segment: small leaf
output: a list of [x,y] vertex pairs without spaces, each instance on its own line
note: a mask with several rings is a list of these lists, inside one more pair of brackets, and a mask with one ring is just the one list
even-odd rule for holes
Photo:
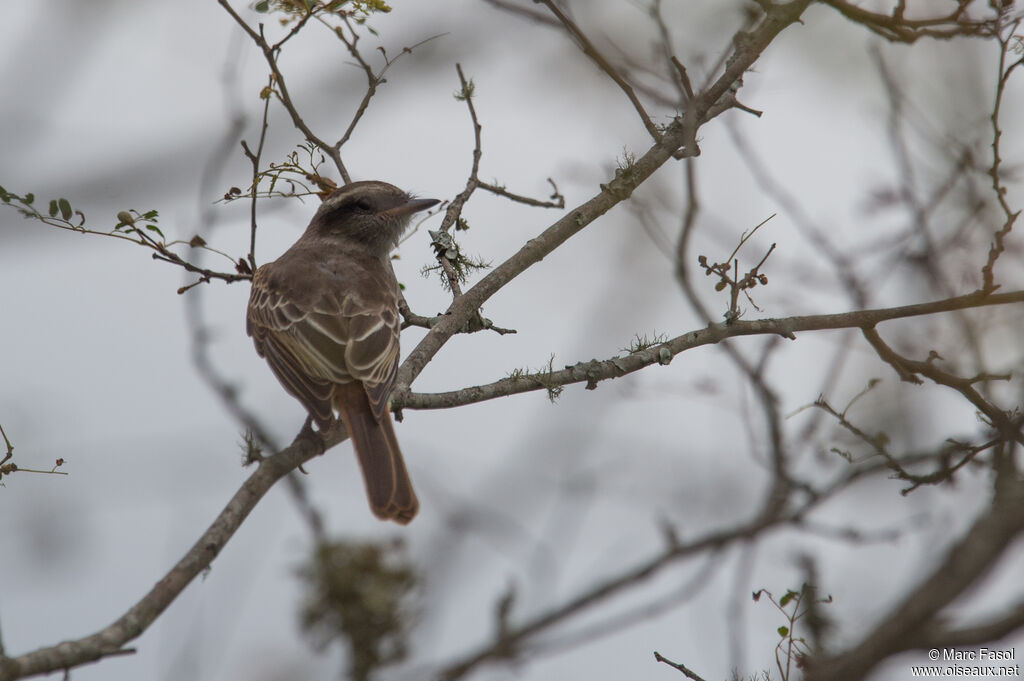
[[58,200],[58,205],[63,219],[68,220],[73,214],[71,206],[68,200],[64,198]]
[[786,637],[789,633],[789,629],[785,626],[782,626],[778,627],[777,631],[781,637]]
[[34,202],[35,196],[33,193],[29,193],[24,196],[23,202],[27,205],[31,205]]
[[161,230],[155,225],[151,224],[147,224],[146,226],[145,224],[146,229],[153,231],[159,234],[161,238],[165,238]]
[[269,10],[269,0],[261,0],[254,5],[254,10],[259,13],[267,13]]
[[51,200],[49,204],[49,213],[50,217],[55,217],[58,212],[58,202],[55,200]]

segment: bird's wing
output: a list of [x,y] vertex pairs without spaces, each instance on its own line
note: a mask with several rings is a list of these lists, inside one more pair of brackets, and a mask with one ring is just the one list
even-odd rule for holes
[[253,338],[258,354],[266,358],[271,368],[284,387],[303,404],[323,427],[333,419],[331,401],[334,383],[340,380],[350,380],[344,369],[344,345],[339,346],[332,337],[345,337],[334,328],[330,334],[322,332],[310,317],[315,312],[312,282],[289,282],[276,276],[272,263],[262,267],[255,273],[247,313],[247,332]]
[[320,421],[330,421],[333,384],[362,381],[375,416],[379,420],[385,417],[388,396],[394,383],[398,364],[400,323],[397,312],[397,297],[389,277],[378,277],[369,272],[339,278],[336,273],[315,265],[305,268],[301,273],[291,270],[287,282],[275,276],[271,264],[260,268],[254,277],[248,312],[247,330],[254,339],[258,353],[265,357],[282,383]]
[[396,303],[349,315],[349,341],[345,351],[347,368],[352,376],[362,382],[370,401],[371,407],[378,422],[386,417],[388,397],[393,387],[398,370],[400,322]]

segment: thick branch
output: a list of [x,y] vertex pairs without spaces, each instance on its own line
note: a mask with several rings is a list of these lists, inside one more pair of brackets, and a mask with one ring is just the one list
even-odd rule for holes
[[1024,482],[1007,477],[997,481],[994,501],[985,513],[977,519],[968,533],[948,551],[946,559],[876,626],[870,628],[870,633],[861,641],[844,652],[833,656],[812,661],[806,680],[852,681],[862,679],[886,657],[916,647],[920,641],[919,634],[925,627],[933,625],[942,610],[992,568],[1005,550],[1024,529]]
[[767,513],[757,513],[750,520],[730,529],[712,531],[689,541],[679,541],[671,527],[666,529],[666,546],[659,552],[633,567],[597,583],[561,604],[556,604],[545,610],[501,629],[492,641],[485,644],[475,651],[448,665],[437,676],[445,681],[455,681],[483,664],[511,657],[527,648],[536,637],[614,596],[651,579],[676,562],[710,551],[720,550],[736,543],[752,541],[777,528],[794,525],[801,526],[813,509],[859,479],[888,469],[882,464],[873,464],[848,473],[817,491],[808,486],[803,489],[807,494],[804,500],[787,508],[776,506]]
[[258,468],[243,484],[209,527],[169,572],[139,601],[113,623],[94,634],[41,649],[16,657],[0,658],[0,681],[6,681],[68,669],[113,655],[122,654],[125,644],[141,635],[176,598],[193,579],[207,568],[260,500],[275,483],[297,466],[319,454],[322,450],[314,440],[301,436],[281,452],[260,461]]
[[395,395],[407,394],[409,386],[438,351],[492,295],[616,205],[628,198],[634,190],[685,145],[689,153],[695,153],[694,141],[698,127],[705,122],[712,107],[759,57],[775,37],[788,26],[796,21],[812,0],[795,0],[787,4],[774,6],[759,26],[736,41],[736,46],[723,75],[708,88],[695,97],[685,117],[674,121],[667,129],[660,142],[655,144],[638,160],[601,187],[601,191],[546,229],[453,302],[442,319],[413,350],[402,365],[397,376]]
[[717,550],[739,541],[749,540],[775,527],[799,521],[816,501],[810,500],[802,506],[787,513],[770,516],[760,516],[750,522],[728,530],[714,532],[685,543],[672,542],[662,551],[633,568],[592,586],[568,601],[554,606],[501,633],[496,641],[486,644],[461,660],[447,666],[438,676],[445,681],[454,681],[463,677],[482,664],[508,656],[526,644],[528,640],[606,600],[610,597],[654,577],[666,567],[686,558],[711,550]]
[[982,622],[956,629],[949,629],[942,626],[925,629],[920,632],[920,639],[913,644],[918,649],[975,647],[998,641],[1024,626],[1024,602],[1019,602],[1001,615]]

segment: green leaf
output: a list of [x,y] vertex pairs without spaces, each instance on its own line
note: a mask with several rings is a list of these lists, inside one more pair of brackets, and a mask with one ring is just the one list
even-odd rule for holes
[[269,0],[261,0],[254,5],[254,11],[261,13],[267,13],[269,10]]
[[4,203],[8,203],[11,197],[9,193],[0,185],[0,198]]
[[68,200],[64,198],[58,200],[58,205],[63,219],[68,220],[73,214],[71,206]]
[[161,230],[155,225],[151,224],[147,224],[146,226],[145,224],[146,229],[153,231],[159,234],[161,238],[165,238]]
[[56,200],[51,200],[49,204],[49,213],[50,217],[55,217],[58,212],[58,204]]
[[789,633],[789,629],[785,626],[780,626],[777,630],[777,631],[781,637],[786,637]]
[[29,193],[24,196],[23,202],[27,205],[31,205],[34,202],[35,196],[33,193]]

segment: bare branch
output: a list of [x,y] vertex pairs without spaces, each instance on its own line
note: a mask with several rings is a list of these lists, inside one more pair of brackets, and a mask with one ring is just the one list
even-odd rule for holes
[[617,71],[597,49],[573,20],[564,13],[553,0],[537,0],[548,7],[584,53],[588,57],[618,85],[630,101],[648,132],[656,143],[661,140],[661,133],[653,122],[631,86]]
[[[474,145],[470,172],[464,189],[448,205],[439,231],[447,236],[452,228],[458,224],[464,206],[478,186],[478,175],[480,162],[482,155],[481,137],[482,127],[479,122],[473,101],[475,87],[471,79],[467,80],[462,70],[461,64],[455,64],[461,86],[457,98],[465,101],[470,115],[474,134]],[[456,300],[462,293],[459,278],[452,262],[447,256],[444,250],[438,249],[437,259],[446,277],[449,289]]]
[[866,27],[873,32],[893,42],[912,43],[921,38],[947,39],[959,36],[975,36],[986,37],[991,35],[996,19],[973,20],[967,17],[967,10],[974,0],[957,0],[955,9],[946,15],[931,18],[911,20],[903,16],[903,3],[898,3],[892,14],[888,15],[869,11],[847,0],[821,0],[825,4],[831,6],[847,18]]
[[[811,659],[806,676],[807,681],[850,681],[862,679],[882,660],[893,654],[918,647],[921,640],[920,632],[938,624],[937,618],[943,609],[991,569],[1017,536],[1024,532],[1024,482],[1005,476],[997,478],[994,499],[990,507],[977,518],[965,536],[949,548],[945,559],[875,626],[871,627],[864,638],[841,653]],[[1007,620],[1015,622],[1019,614]]]
[[540,200],[525,196],[515,194],[506,190],[503,186],[477,181],[478,188],[483,189],[492,193],[509,199],[515,202],[535,207],[561,209],[565,207],[565,197],[559,193],[557,186],[552,179],[548,177],[548,182],[552,185],[553,189],[552,200],[546,201]]
[[165,576],[140,600],[113,623],[94,634],[14,657],[0,658],[0,681],[6,681],[68,669],[111,656],[125,653],[124,645],[142,634],[177,597],[191,581],[209,567],[211,563],[260,500],[278,480],[299,465],[325,451],[322,443],[299,437],[282,451],[259,462],[257,469],[242,485],[209,527]]
[[293,102],[283,75],[278,66],[277,61],[278,50],[281,43],[275,46],[269,45],[262,32],[262,24],[259,33],[251,27],[237,13],[230,4],[229,0],[218,0],[219,3],[256,44],[263,54],[272,74],[279,100],[289,114],[295,127],[304,135],[306,139],[315,144],[334,161],[340,175],[345,183],[351,182],[350,176],[342,160],[339,150],[315,134],[304,121]]
[[430,331],[405,360],[399,370],[394,394],[402,394],[449,338],[456,333],[484,302],[520,274],[613,207],[628,198],[634,189],[671,158],[683,147],[695,153],[696,147],[694,142],[696,131],[713,105],[760,55],[780,32],[797,21],[811,0],[795,0],[775,7],[760,25],[748,34],[748,39],[737,45],[733,57],[721,77],[695,97],[685,116],[669,126],[661,140],[631,166],[628,173],[621,173],[604,185],[600,193],[576,208],[529,242],[452,303],[443,319]]
[[885,343],[872,326],[866,326],[862,329],[865,336],[882,359],[894,367],[903,380],[915,383],[921,382],[915,374],[924,375],[937,384],[949,387],[960,393],[988,418],[992,425],[1004,438],[1024,444],[1024,434],[1020,433],[1021,420],[1019,416],[1013,419],[1005,412],[988,401],[973,387],[975,383],[996,378],[1009,378],[984,375],[965,379],[943,371],[938,368],[933,360],[941,358],[933,351],[928,361],[916,361],[900,356]]
[[704,679],[681,663],[674,662],[666,658],[656,651],[655,650],[654,655],[656,661],[664,663],[673,668],[681,672],[685,677],[694,681],[705,681]]
[[730,530],[715,532],[686,543],[671,543],[661,552],[637,566],[591,587],[563,604],[555,606],[503,632],[499,640],[486,644],[459,661],[445,666],[438,676],[448,681],[456,681],[483,664],[506,657],[523,646],[531,639],[604,601],[611,596],[649,580],[667,567],[685,559],[709,550],[715,550],[757,536],[771,528],[797,521],[816,502],[812,500],[786,515],[763,516]]
[[[796,332],[869,327],[879,322],[984,306],[1024,303],[1024,291],[1009,293],[987,295],[978,293],[932,302],[889,308],[881,308],[830,314],[756,320],[740,320],[715,324],[680,335],[664,343],[621,357],[577,363],[562,370],[514,376],[487,384],[444,393],[414,393],[405,388],[396,388],[391,400],[395,408],[440,409],[475,403],[499,397],[585,382],[588,389],[594,389],[600,381],[623,376],[655,364],[667,364],[681,352],[736,337],[754,335],[775,335],[794,340]],[[987,414],[991,412],[1008,428],[1012,428],[1005,415],[979,397],[977,405]],[[929,375],[948,382],[956,377],[943,377],[929,370]],[[446,322],[448,318],[442,318],[433,328]],[[914,363],[915,370],[923,369]]]
[[1005,216],[1004,225],[994,233],[994,241],[990,248],[987,260],[982,269],[983,279],[983,291],[994,291],[997,287],[994,278],[994,269],[996,261],[1005,249],[1004,241],[1011,231],[1020,213],[1011,209],[1006,197],[1007,191],[1001,176],[1002,159],[1000,149],[1002,134],[1000,126],[1000,117],[1005,87],[1013,71],[1024,63],[1024,57],[1019,58],[1007,66],[1006,62],[1012,43],[1021,24],[1021,19],[1010,23],[1006,30],[997,30],[996,34],[1000,44],[1000,51],[995,100],[990,117],[992,132],[992,163],[989,169],[994,194],[999,205]]
[[[255,257],[255,250],[257,226],[257,204],[261,157],[265,143],[268,128],[270,99],[269,91],[265,97],[258,143],[255,151],[250,150],[244,139],[241,143],[245,154],[252,164],[253,178],[250,194],[250,251],[248,256],[250,268],[254,273],[258,266]],[[267,92],[273,86],[273,78],[269,78],[268,83],[264,91]]]

